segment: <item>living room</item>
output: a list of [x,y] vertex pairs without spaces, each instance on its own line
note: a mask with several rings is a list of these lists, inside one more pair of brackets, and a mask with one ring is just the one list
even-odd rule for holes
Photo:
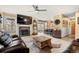
[[[78,8],[79,6],[77,5],[61,5],[63,6],[59,5],[0,5],[0,42],[1,40],[0,45],[0,52],[3,53],[78,53],[79,51],[79,33],[78,29],[79,30],[78,26],[79,22],[79,12]],[[9,41],[11,40],[11,44],[7,45],[9,44],[7,42]],[[9,34],[6,34],[7,33]],[[11,36],[8,36],[9,35]]]

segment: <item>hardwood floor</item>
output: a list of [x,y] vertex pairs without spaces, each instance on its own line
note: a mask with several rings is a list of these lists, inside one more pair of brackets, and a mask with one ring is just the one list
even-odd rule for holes
[[51,43],[53,44],[51,45],[56,44],[61,44],[60,48],[52,48],[50,49],[47,47],[43,49],[38,48],[33,42],[33,37],[32,39],[33,36],[22,37],[23,40],[26,44],[28,48],[29,46],[30,52],[31,53],[61,53],[67,50],[68,48],[71,44],[74,38],[72,38],[68,36],[61,39],[54,38],[50,36],[44,34],[44,35],[52,38]]

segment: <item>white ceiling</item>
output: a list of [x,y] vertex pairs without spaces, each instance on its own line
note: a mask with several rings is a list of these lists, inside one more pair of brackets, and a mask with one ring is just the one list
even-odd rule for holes
[[34,11],[33,7],[31,6],[33,5],[0,5],[0,10],[3,11],[4,11],[17,14],[21,14],[26,15],[33,16],[41,20],[48,20],[53,18],[53,16],[58,15],[63,13],[64,14],[71,13],[77,10],[78,10],[79,6],[79,5],[39,5],[40,10],[41,9],[44,8],[42,9],[47,9],[47,11],[43,12],[26,12],[29,11]]

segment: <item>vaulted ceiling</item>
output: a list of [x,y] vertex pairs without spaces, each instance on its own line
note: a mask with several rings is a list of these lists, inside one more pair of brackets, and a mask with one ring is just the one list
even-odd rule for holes
[[[33,7],[31,6],[33,5],[0,5],[0,10],[3,11],[17,14],[21,14],[26,15],[33,16],[41,20],[47,20],[51,19],[55,16],[63,13],[63,14],[67,14],[72,13],[79,9],[79,5],[38,5],[39,7],[39,9],[47,9],[47,11],[41,12],[35,12]],[[31,12],[27,12],[30,11],[31,11]],[[34,12],[32,12],[32,11],[33,11]]]

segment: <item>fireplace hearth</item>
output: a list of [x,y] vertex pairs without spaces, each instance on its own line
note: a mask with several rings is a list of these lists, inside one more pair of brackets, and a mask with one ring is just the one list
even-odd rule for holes
[[19,36],[30,36],[30,27],[19,27]]

